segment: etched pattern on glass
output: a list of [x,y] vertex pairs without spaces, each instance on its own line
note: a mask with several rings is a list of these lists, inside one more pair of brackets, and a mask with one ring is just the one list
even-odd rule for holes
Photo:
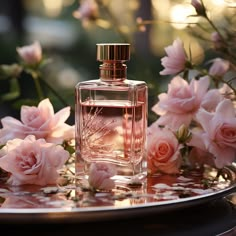
[[144,107],[142,103],[140,103],[136,106],[130,105],[130,102],[124,101],[93,101],[92,105],[87,101],[81,105],[82,111],[82,146],[81,153],[84,159],[88,161],[104,161],[104,160],[121,165],[126,165],[129,163],[136,164],[140,162],[143,156],[143,149],[145,140],[144,129],[145,125],[144,120]]

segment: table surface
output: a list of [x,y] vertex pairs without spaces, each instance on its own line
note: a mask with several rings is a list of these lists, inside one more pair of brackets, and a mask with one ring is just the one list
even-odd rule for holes
[[[81,235],[82,232],[86,235],[113,235],[176,235],[187,236],[191,235],[195,236],[204,235],[222,235],[227,236],[232,235],[236,235],[236,231],[230,230],[236,226],[236,207],[224,198],[221,198],[201,205],[159,214],[156,211],[155,213],[143,214],[130,217],[123,216],[119,218],[102,220],[98,218],[97,221],[82,222],[70,221],[52,221],[50,220],[50,216],[45,216],[45,220],[32,223],[30,217],[26,222],[10,221],[1,224],[1,230],[5,232],[8,235],[15,235],[21,233],[32,235],[32,226],[34,231],[33,235]],[[29,224],[31,229],[29,231]]]
[[[125,194],[123,190],[114,194],[101,192],[95,193],[77,190],[73,184],[63,187],[63,191],[59,191],[61,188],[51,186],[43,188],[39,186],[25,186],[17,187],[9,186],[0,183],[0,218],[1,230],[10,235],[15,235],[21,233],[32,235],[32,228],[34,236],[43,235],[70,235],[68,234],[85,235],[158,235],[189,236],[207,235],[211,236],[218,235],[227,236],[236,235],[236,230],[232,230],[236,225],[236,183],[235,172],[230,182],[227,180],[220,180],[210,186],[203,186],[200,177],[181,176],[181,178],[174,176],[164,176],[148,177],[145,185],[144,192],[140,191],[140,188],[133,188]],[[163,191],[163,187],[170,186]],[[217,186],[224,189],[216,189]]]

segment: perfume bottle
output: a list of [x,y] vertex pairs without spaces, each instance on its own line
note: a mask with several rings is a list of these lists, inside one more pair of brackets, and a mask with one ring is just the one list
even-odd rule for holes
[[76,113],[75,117],[76,137],[76,178],[79,179],[88,177],[88,170],[91,163],[96,162],[106,162],[115,165],[117,169],[117,175],[113,178],[122,179],[122,177],[128,178],[146,171],[145,163],[147,118],[147,86],[144,81],[127,80],[127,65],[124,63],[130,59],[130,44],[116,44],[96,44],[97,54],[97,60],[101,62],[100,69],[100,78],[96,80],[83,81],[77,84],[75,88],[75,107]]

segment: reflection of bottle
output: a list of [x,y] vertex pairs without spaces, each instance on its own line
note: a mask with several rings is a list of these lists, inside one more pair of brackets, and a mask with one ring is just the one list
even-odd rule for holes
[[75,89],[76,93],[76,115],[75,119],[76,129],[76,172],[77,178],[86,176],[90,163],[95,162],[108,162],[117,166],[117,177],[122,176],[131,176],[143,172],[146,143],[147,111],[147,86],[145,82],[141,81],[128,80],[126,75],[127,67],[124,62],[130,59],[130,44],[97,44],[97,60],[104,62],[100,67],[100,78],[97,80],[84,81],[77,84]]

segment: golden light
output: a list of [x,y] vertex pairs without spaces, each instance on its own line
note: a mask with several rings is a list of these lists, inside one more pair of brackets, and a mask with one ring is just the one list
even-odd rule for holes
[[226,4],[225,0],[211,0],[211,4],[219,7],[225,6]]
[[51,17],[55,17],[57,16],[61,13],[63,5],[63,0],[56,0],[58,1],[52,0],[43,0],[43,4],[47,15]]
[[152,5],[154,9],[157,13],[161,20],[162,19],[167,19],[169,15],[168,13],[170,8],[170,2],[169,0],[163,1],[156,0],[152,0]]
[[195,14],[196,14],[195,9],[190,5],[181,4],[177,4],[177,5],[172,6],[170,12],[170,19],[172,23],[172,26],[177,29],[183,29],[187,27],[188,25],[188,23],[197,23],[198,19],[197,17],[188,17]]

